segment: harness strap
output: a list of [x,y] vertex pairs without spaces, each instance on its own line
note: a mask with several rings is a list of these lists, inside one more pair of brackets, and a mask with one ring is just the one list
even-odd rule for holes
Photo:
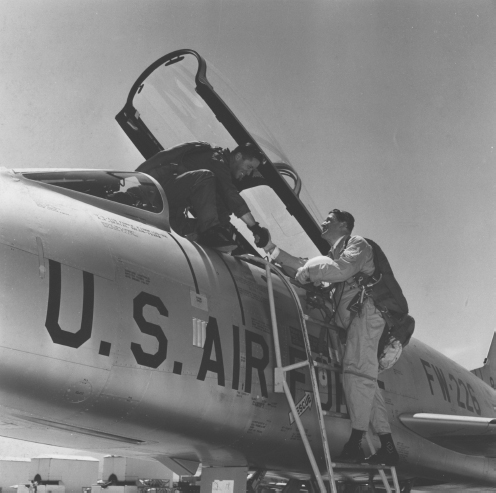
[[392,316],[387,307],[380,306],[376,305],[377,311],[378,309],[386,323],[389,328],[393,327],[395,324]]

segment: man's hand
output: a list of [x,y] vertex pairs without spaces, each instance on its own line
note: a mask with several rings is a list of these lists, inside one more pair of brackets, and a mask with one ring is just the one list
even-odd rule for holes
[[260,248],[266,247],[270,240],[270,234],[267,228],[261,227],[257,222],[252,226],[248,226],[254,236],[255,240],[255,245]]
[[300,284],[305,284],[310,282],[310,277],[307,269],[303,266],[298,269],[295,278]]
[[276,248],[276,246],[269,237],[269,240],[265,246],[263,247],[265,251],[265,252],[269,253],[270,252]]
[[[301,284],[307,284],[311,282],[312,282],[309,274],[307,269],[306,269],[304,265],[303,267],[299,268],[296,274],[295,279]],[[317,280],[313,282],[313,285],[317,287],[322,286],[322,282]]]

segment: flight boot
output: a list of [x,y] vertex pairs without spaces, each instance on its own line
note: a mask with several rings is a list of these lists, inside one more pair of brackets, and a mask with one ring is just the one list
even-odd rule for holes
[[347,442],[344,447],[340,455],[334,459],[335,462],[340,463],[348,463],[357,464],[364,463],[365,459],[365,455],[360,443],[358,444],[354,444]]
[[395,447],[394,443],[392,439],[391,434],[386,434],[384,435],[379,435],[381,442],[381,448],[377,452],[365,459],[365,462],[372,465],[383,465],[391,467],[397,465],[399,461],[399,455]]
[[361,447],[361,442],[364,432],[356,429],[352,429],[352,432],[349,440],[344,446],[342,453],[334,459],[336,462],[349,463],[363,463],[365,460],[365,455],[363,450]]

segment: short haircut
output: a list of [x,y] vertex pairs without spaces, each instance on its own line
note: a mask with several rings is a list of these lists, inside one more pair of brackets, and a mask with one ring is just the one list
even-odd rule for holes
[[339,222],[345,222],[347,228],[350,234],[352,232],[354,228],[355,220],[351,213],[337,209],[334,209],[329,212],[329,214],[333,213],[336,217]]
[[232,156],[238,153],[238,152],[242,154],[243,159],[250,159],[248,160],[256,159],[263,163],[265,160],[265,158],[261,151],[254,145],[250,143],[246,143],[236,147],[232,152]]

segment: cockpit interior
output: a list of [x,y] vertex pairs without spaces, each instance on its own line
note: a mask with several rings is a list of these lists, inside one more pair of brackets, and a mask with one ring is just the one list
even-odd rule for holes
[[145,174],[133,172],[120,172],[93,170],[85,170],[83,171],[68,171],[24,173],[24,177],[33,180],[107,200],[154,213],[162,213],[164,206],[160,192],[155,182]]

